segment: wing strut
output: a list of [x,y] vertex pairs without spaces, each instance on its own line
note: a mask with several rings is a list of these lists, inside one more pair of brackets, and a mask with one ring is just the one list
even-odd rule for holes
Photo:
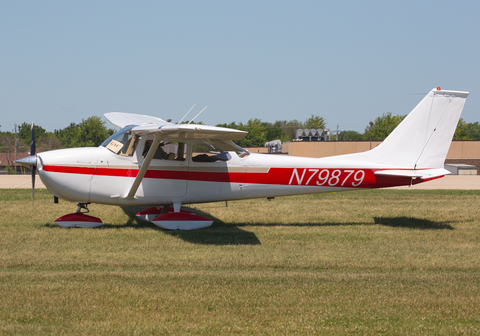
[[159,146],[162,136],[160,133],[154,133],[154,140],[137,175],[129,192],[125,197],[126,201],[130,201],[134,200],[134,198],[139,186],[143,179],[148,168],[149,167],[155,153]]

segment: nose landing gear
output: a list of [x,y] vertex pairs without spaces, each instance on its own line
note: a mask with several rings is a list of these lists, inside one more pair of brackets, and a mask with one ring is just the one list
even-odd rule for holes
[[87,207],[88,203],[78,203],[78,208],[76,213],[71,213],[63,216],[54,221],[58,225],[62,227],[73,227],[92,228],[97,227],[103,225],[103,222],[98,218],[85,214],[89,212],[89,210]]

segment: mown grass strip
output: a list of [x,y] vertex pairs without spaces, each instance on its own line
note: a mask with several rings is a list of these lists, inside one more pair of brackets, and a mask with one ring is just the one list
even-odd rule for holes
[[64,202],[55,205],[48,191],[37,191],[35,205],[32,210],[29,190],[0,190],[0,333],[5,334],[214,334],[343,333],[366,334],[479,334],[480,312],[478,308],[480,293],[479,263],[480,247],[479,207],[480,195],[479,191],[395,190],[363,191],[235,202],[192,205],[191,209],[215,220],[211,228],[192,232],[164,231],[133,216],[139,209],[90,205],[92,215],[100,217],[107,224],[97,229],[64,229],[53,224],[53,220],[76,209],[75,205]]

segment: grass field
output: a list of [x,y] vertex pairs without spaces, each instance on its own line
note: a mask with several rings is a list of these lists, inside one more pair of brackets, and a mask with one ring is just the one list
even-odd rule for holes
[[36,192],[35,206],[32,210],[29,190],[0,190],[0,335],[43,334],[141,335],[146,334],[344,334],[429,335],[480,334],[480,191],[396,190],[363,191],[261,200],[215,203],[191,206],[198,214],[215,219],[212,227],[192,232],[165,231],[132,216],[140,209],[90,205],[91,214],[102,219],[106,225],[97,229],[65,229],[54,225],[53,220],[76,209],[76,205],[63,202],[54,205],[52,197],[46,190]]

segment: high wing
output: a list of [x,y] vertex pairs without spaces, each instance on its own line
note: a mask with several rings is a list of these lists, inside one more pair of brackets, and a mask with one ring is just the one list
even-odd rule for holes
[[128,200],[133,200],[140,185],[159,145],[161,140],[166,137],[170,139],[204,139],[229,140],[242,140],[249,132],[220,127],[192,124],[174,124],[157,117],[118,112],[112,112],[104,114],[105,118],[117,127],[122,128],[129,126],[136,125],[130,130],[135,134],[146,134],[150,133],[154,135],[154,140],[136,177],[127,195],[123,196]]
[[192,124],[174,124],[159,118],[144,115],[116,112],[105,113],[104,115],[112,124],[120,128],[132,125],[137,125],[132,130],[132,132],[137,134],[152,133],[161,133],[164,137],[167,136],[174,139],[208,139],[231,140],[242,140],[249,132],[229,128]]
[[111,123],[115,126],[121,129],[127,126],[134,125],[143,125],[141,126],[150,125],[157,125],[157,127],[165,125],[174,125],[160,118],[145,115],[133,114],[132,113],[114,112],[104,113],[105,118]]

